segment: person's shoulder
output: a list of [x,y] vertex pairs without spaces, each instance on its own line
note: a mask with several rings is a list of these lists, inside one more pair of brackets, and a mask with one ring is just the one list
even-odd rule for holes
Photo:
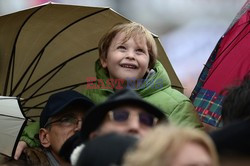
[[101,103],[105,101],[109,95],[113,94],[113,92],[103,89],[85,89],[83,92],[83,94],[93,101],[96,105],[97,104]]
[[41,148],[32,148],[28,147],[27,149],[26,147],[21,155],[18,160],[13,159],[8,157],[4,157],[4,161],[3,159],[0,163],[3,166],[22,166],[37,165],[50,166],[50,164],[46,154],[45,154]]
[[189,108],[189,104],[190,106],[190,110],[192,107],[192,105],[190,100],[184,95],[178,91],[171,88],[166,88],[161,90],[160,90],[147,96],[144,96],[143,98],[150,103],[159,107],[165,112],[165,114],[169,116],[176,108],[180,109],[181,108]]
[[160,91],[159,91],[156,93],[154,94],[161,96],[163,100],[164,99],[167,99],[171,101],[171,103],[176,103],[176,104],[184,102],[191,102],[189,98],[177,90],[174,89],[170,87],[164,89]]
[[25,148],[23,154],[24,154],[27,161],[25,161],[31,165],[37,165],[50,166],[50,164],[48,158],[46,154],[42,149],[38,147],[33,147],[35,148]]

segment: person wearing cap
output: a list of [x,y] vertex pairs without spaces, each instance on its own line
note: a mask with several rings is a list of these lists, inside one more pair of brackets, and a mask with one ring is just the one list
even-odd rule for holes
[[131,135],[133,135],[140,138],[145,136],[149,130],[157,124],[162,121],[166,121],[166,117],[163,111],[142,99],[134,90],[130,89],[123,89],[112,95],[103,103],[94,107],[90,111],[85,120],[82,127],[81,133],[84,140],[96,137],[96,136],[105,134],[111,132],[125,133]]
[[46,149],[46,153],[51,163],[52,162],[58,162],[58,165],[62,165],[65,161],[63,161],[59,155],[59,151],[64,142],[70,137],[80,130],[83,117],[87,110],[94,105],[92,101],[86,97],[76,91],[68,90],[69,91],[60,92],[51,96],[48,101],[47,104],[41,114],[40,119],[40,126],[39,137],[41,145]]
[[[64,142],[70,137],[80,130],[82,121],[84,116],[88,109],[95,105],[90,99],[75,91],[71,90],[67,90],[65,91],[59,92],[52,95],[49,98],[46,105],[41,113],[40,117],[40,121],[39,138],[42,149],[45,154],[50,165],[65,165],[66,163],[59,155],[59,151]],[[45,165],[45,163],[39,163],[42,161],[35,161],[30,165]]]
[[60,153],[67,161],[71,161],[71,163],[76,163],[75,159],[70,159],[70,154],[72,158],[78,158],[73,156],[79,156],[79,153],[74,153],[75,144],[76,140],[81,140],[81,144],[82,143],[95,138],[109,133],[114,132],[127,135],[131,135],[139,138],[144,137],[153,127],[161,122],[167,122],[167,119],[165,115],[160,109],[145,101],[132,89],[123,89],[118,91],[112,95],[103,103],[93,107],[90,109],[83,122],[80,132],[76,134],[65,142],[61,149]]

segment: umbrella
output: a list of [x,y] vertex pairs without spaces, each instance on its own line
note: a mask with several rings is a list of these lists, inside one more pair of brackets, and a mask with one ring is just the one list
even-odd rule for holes
[[22,130],[26,124],[27,120],[25,116],[22,111],[19,100],[15,97],[0,96],[0,120],[1,124],[0,133],[0,153],[1,153],[10,157],[14,155],[15,151],[19,138],[21,135]]
[[[86,77],[95,77],[94,64],[98,57],[98,51],[97,47],[100,37],[109,29],[117,23],[131,22],[110,8],[79,6],[49,3],[32,8],[0,17],[0,68],[1,72],[0,79],[0,94],[6,96],[15,96],[23,98],[21,104],[27,117],[37,117],[48,99],[48,96],[56,92],[67,89],[74,89],[81,93],[87,84]],[[173,87],[181,91],[183,90],[182,86],[172,67],[167,56],[162,47],[158,37],[154,35],[155,40],[157,44],[159,52],[159,59],[167,70]]]
[[250,34],[249,36],[250,28],[249,24],[250,22],[250,1],[248,0],[242,8],[229,27],[225,34],[221,37],[212,53],[209,58],[199,77],[198,81],[190,97],[200,117],[201,121],[212,126],[218,127],[222,127],[221,118],[221,107],[224,95],[221,92],[226,88],[234,84],[238,84],[239,80],[242,80],[245,74],[247,74],[250,70]]

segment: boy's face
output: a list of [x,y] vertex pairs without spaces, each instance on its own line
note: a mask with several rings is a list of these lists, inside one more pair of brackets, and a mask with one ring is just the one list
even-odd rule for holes
[[132,36],[130,39],[125,42],[124,41],[125,37],[125,33],[118,33],[114,38],[112,41],[107,54],[107,58],[103,59],[101,59],[102,67],[108,69],[110,78],[117,79],[142,79],[146,72],[147,72],[150,58],[145,37],[138,35],[136,37]]

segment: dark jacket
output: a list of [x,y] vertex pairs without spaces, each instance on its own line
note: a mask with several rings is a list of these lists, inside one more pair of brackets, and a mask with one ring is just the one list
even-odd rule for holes
[[15,160],[11,158],[5,158],[5,161],[1,163],[1,165],[6,166],[40,166],[51,166],[47,157],[47,156],[44,151],[40,148],[25,148],[22,154],[19,159],[20,160]]

